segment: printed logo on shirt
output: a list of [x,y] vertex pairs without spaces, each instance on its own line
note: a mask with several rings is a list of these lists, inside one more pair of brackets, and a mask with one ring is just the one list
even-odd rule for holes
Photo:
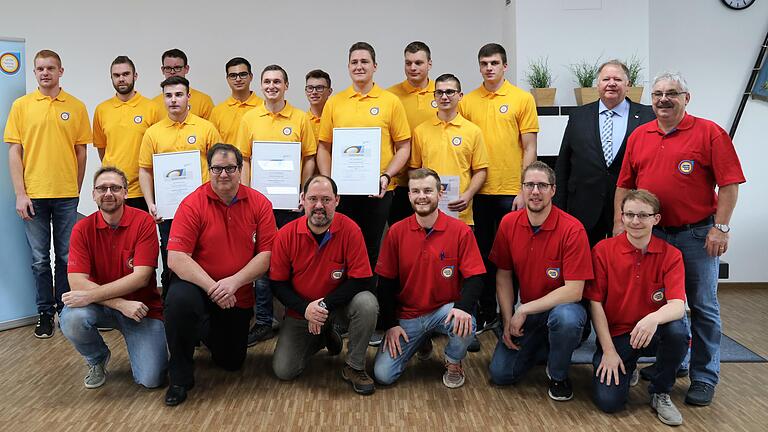
[[377,107],[372,107],[370,110],[370,114],[375,116],[379,114],[379,108]]
[[458,146],[461,145],[462,141],[462,137],[458,136],[456,136],[452,138],[452,141],[451,141],[454,146]]
[[664,292],[664,288],[660,288],[652,293],[652,298],[653,302],[658,303],[662,302],[665,298]]
[[337,270],[333,270],[331,273],[331,278],[335,280],[338,280],[342,278],[343,274],[343,269],[339,269]]
[[552,279],[557,279],[560,275],[560,268],[546,268],[546,276]]
[[127,266],[132,269],[134,268],[134,258],[132,257],[130,257],[127,262]]
[[255,244],[257,240],[257,233],[255,230],[252,234],[252,243],[254,243]]
[[438,106],[438,104],[436,100],[432,100],[431,104],[432,108],[437,108]]
[[70,116],[70,113],[66,112],[62,112],[60,115],[60,118],[65,121],[69,120]]
[[190,144],[192,144],[196,143],[196,136],[194,135],[192,135],[187,138],[187,142]]
[[441,271],[442,276],[447,279],[452,277],[454,273],[454,266],[445,266]]
[[694,168],[694,161],[692,160],[682,160],[678,165],[678,169],[681,174],[687,175],[691,174]]
[[143,120],[143,117],[140,115],[136,115],[133,120],[135,124],[141,124]]
[[499,107],[499,112],[503,114],[508,112],[509,108],[507,104],[504,104]]
[[290,135],[292,132],[292,128],[290,127],[285,127],[284,129],[283,127],[282,133],[286,136]]

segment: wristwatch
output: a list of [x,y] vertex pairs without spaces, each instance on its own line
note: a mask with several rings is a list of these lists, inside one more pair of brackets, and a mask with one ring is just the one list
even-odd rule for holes
[[713,225],[714,227],[724,233],[728,233],[730,230],[731,229],[729,225],[725,224],[717,224],[717,223]]
[[328,309],[326,303],[325,304],[324,300],[320,300],[322,301],[318,302],[318,306],[326,310]]

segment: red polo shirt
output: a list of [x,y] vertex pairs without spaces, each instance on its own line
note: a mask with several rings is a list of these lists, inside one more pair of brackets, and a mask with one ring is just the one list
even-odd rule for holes
[[446,304],[460,299],[462,280],[486,272],[474,235],[471,230],[464,222],[446,215],[440,210],[431,232],[427,234],[413,215],[393,225],[384,239],[376,268],[376,273],[389,279],[399,279],[399,284],[402,288],[397,298],[399,319],[412,319],[434,311]]
[[513,271],[519,282],[519,290],[521,302],[526,303],[543,297],[552,291],[564,285],[566,280],[588,280],[593,278],[593,272],[588,239],[583,225],[575,218],[552,205],[550,213],[537,233],[533,232],[525,209],[509,213],[502,219],[489,257],[500,269]]
[[671,299],[685,300],[685,275],[681,251],[653,235],[645,254],[631,245],[625,233],[619,236],[603,240],[596,245],[593,251],[593,259],[595,278],[587,283],[584,293],[584,297],[603,304],[611,336],[615,337],[632,331],[637,323],[647,315],[656,311]]
[[[325,297],[349,278],[368,278],[372,275],[363,236],[359,227],[348,217],[337,212],[328,231],[319,246],[307,224],[307,217],[304,216],[287,224],[279,230],[274,243],[270,265],[270,279],[278,281],[290,281],[297,294],[307,301],[312,301]],[[287,308],[288,315],[298,319],[305,319],[301,314]]]
[[[128,206],[124,206],[124,213],[117,228],[112,228],[105,222],[100,210],[76,223],[71,233],[67,272],[72,273],[88,274],[90,280],[97,284],[102,285],[118,280],[132,273],[135,266],[145,266],[156,268],[159,246],[154,220],[148,213]],[[125,299],[144,303],[149,309],[147,317],[162,320],[162,300],[157,288],[156,279],[154,273],[145,286],[121,297]]]
[[645,189],[655,194],[661,202],[661,226],[677,226],[698,222],[714,214],[717,208],[717,198],[714,185],[722,186],[746,182],[733,143],[727,133],[714,122],[692,116],[686,113],[679,125],[671,132],[665,135],[659,128],[656,120],[637,127],[629,138],[617,185],[627,189]]
[[[235,198],[229,206],[219,198],[208,181],[186,197],[180,204],[173,221],[167,249],[191,254],[193,260],[205,270],[212,279],[219,280],[232,275],[239,271],[255,256],[260,252],[271,251],[272,243],[276,233],[276,226],[271,204],[262,194],[244,185],[240,185]],[[243,308],[253,307],[254,301],[252,284],[245,284],[236,291],[236,307]]]

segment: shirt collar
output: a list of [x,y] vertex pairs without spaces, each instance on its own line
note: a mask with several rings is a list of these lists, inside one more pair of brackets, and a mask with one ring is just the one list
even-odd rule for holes
[[227,106],[238,106],[245,105],[249,106],[256,107],[263,104],[263,100],[254,92],[252,91],[250,95],[246,100],[242,102],[230,95],[225,102]]
[[180,123],[173,120],[168,117],[166,112],[166,117],[164,120],[167,122],[166,127],[173,127],[178,124],[182,126],[187,125],[193,125],[197,124],[198,117],[190,112],[189,111],[184,121],[180,122]]
[[113,104],[112,104],[115,108],[119,107],[123,105],[128,105],[132,107],[136,107],[142,98],[141,94],[137,91],[132,98],[125,102],[121,101],[117,96],[113,96],[112,100]]
[[433,125],[437,126],[438,125],[444,124],[448,124],[452,125],[456,127],[460,127],[467,121],[461,114],[457,112],[457,115],[451,120],[447,122],[442,121],[438,116],[437,118],[437,113],[435,114],[435,118],[433,122]]
[[[314,235],[309,228],[307,218],[306,214],[297,220],[297,225],[296,229],[298,234]],[[341,222],[341,213],[336,212],[329,228],[331,235],[338,232],[340,228]]]
[[416,93],[423,94],[430,93],[434,92],[435,85],[433,80],[428,79],[428,82],[426,88],[418,88],[410,84],[409,80],[404,80],[401,84],[402,87],[407,93],[412,94]]
[[[433,231],[446,231],[447,227],[448,220],[446,219],[450,216],[445,215],[442,211],[438,209],[438,216],[432,228]],[[408,225],[409,229],[413,231],[417,231],[423,229],[418,223],[417,219],[415,214],[410,216],[407,220]]]
[[262,105],[256,109],[259,109],[258,114],[260,116],[266,116],[271,115],[280,116],[286,118],[291,118],[294,109],[292,105],[286,100],[283,109],[276,113],[272,113],[266,108],[266,104],[262,104]]
[[59,93],[55,98],[51,98],[42,94],[39,89],[40,88],[37,88],[34,93],[34,95],[35,99],[39,101],[44,99],[57,100],[61,102],[62,102],[66,101],[69,95],[61,88],[60,89]]
[[695,121],[695,117],[691,115],[686,112],[683,118],[677,126],[671,130],[666,134],[662,131],[658,125],[658,120],[655,121],[656,128],[647,130],[648,133],[657,133],[661,135],[668,135],[675,132],[679,130],[685,130],[689,129],[694,126]]
[[375,83],[374,83],[372,88],[369,93],[363,96],[363,95],[356,91],[355,92],[354,86],[351,86],[346,89],[343,94],[348,98],[369,98],[367,97],[374,98],[379,98],[384,90]]
[[[546,219],[539,229],[545,231],[551,231],[555,229],[557,225],[560,215],[561,210],[552,204],[550,212]],[[527,210],[525,208],[517,211],[523,212],[518,219],[518,224],[532,229],[532,225],[531,225],[527,214]]]
[[[202,186],[204,189],[207,197],[212,200],[226,206],[229,204],[223,202],[219,196],[213,191],[210,181],[208,181]],[[240,185],[237,192],[234,201],[228,205],[233,205],[238,202],[239,202],[248,198],[244,185]]]
[[[629,110],[629,102],[625,99],[612,109],[614,116],[617,116],[625,118],[628,116]],[[599,113],[602,114],[608,110],[608,109],[605,105],[602,100],[599,100]]]
[[[128,206],[124,203],[124,211],[120,221],[117,227],[128,227],[132,221],[134,217],[134,213],[133,209]],[[105,229],[112,227],[105,221],[101,211],[97,210],[96,223],[96,229]]]
[[497,95],[504,96],[508,94],[512,88],[512,85],[505,79],[501,87],[497,91],[493,92],[487,90],[483,84],[480,85],[480,93],[482,97],[488,97],[492,95]]
[[[663,252],[664,241],[654,235],[651,235],[651,239],[647,248],[646,253],[659,254]],[[619,240],[621,245],[620,251],[625,254],[633,253],[638,250],[635,246],[631,244],[627,236],[627,232],[623,232]]]

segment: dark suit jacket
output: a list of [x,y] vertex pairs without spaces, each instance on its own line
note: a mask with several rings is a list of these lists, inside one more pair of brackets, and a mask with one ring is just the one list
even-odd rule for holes
[[630,106],[626,134],[617,155],[609,168],[606,164],[599,132],[599,100],[577,108],[571,111],[556,164],[556,193],[554,203],[581,221],[587,230],[594,227],[603,211],[604,206],[613,206],[617,180],[621,167],[628,137],[637,126],[656,119],[651,107],[629,101]]

